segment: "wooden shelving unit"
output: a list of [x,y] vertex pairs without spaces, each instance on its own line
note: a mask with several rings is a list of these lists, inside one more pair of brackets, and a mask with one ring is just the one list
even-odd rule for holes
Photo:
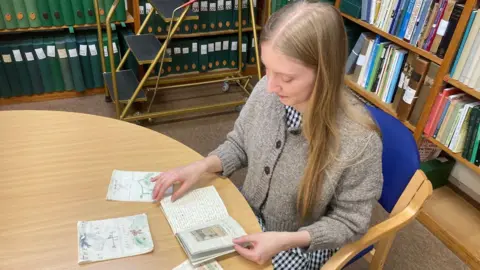
[[[192,38],[205,37],[212,36],[225,35],[234,34],[238,33],[238,29],[232,29],[228,30],[219,31],[205,32],[192,33],[184,34],[176,34],[172,37],[174,38]],[[242,28],[242,32],[253,32],[253,28],[252,27]],[[166,39],[166,35],[155,35],[160,39]],[[256,26],[257,31],[261,30],[261,26]]]
[[[61,26],[44,27],[28,28],[8,29],[0,30],[0,34],[16,33],[29,32],[33,32],[52,31],[56,31],[66,29],[72,27],[75,29],[82,29],[95,28],[98,26],[95,24],[83,24],[85,25]],[[134,18],[131,14],[127,13],[127,19],[124,23],[126,24],[130,24],[134,22]],[[116,25],[120,25],[122,23],[120,22],[115,22]],[[103,27],[106,24],[102,24]]]
[[445,82],[446,82],[459,89],[471,96],[476,98],[480,100],[480,91],[476,91],[475,89],[471,88],[468,86],[459,81],[453,79],[449,76],[448,75],[444,77]]
[[9,105],[22,103],[35,102],[45,101],[70,98],[86,96],[99,94],[103,94],[105,92],[104,88],[93,88],[95,89],[90,89],[80,92],[74,90],[48,93],[41,94],[39,95],[23,96],[7,98],[0,98],[0,105]]
[[459,162],[466,166],[480,175],[480,167],[479,167],[462,157],[461,153],[455,153],[451,151],[448,147],[444,145],[434,138],[430,137],[426,137],[426,139],[433,143],[438,147],[455,159]]

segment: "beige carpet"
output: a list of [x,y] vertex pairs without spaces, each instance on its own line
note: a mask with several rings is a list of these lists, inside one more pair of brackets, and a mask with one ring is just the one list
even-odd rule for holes
[[[396,269],[400,270],[417,269],[446,270],[469,269],[464,263],[422,225],[415,221],[399,233],[394,243],[384,269]],[[238,114],[235,110],[225,113],[218,113],[207,115],[190,117],[180,121],[169,120],[165,121],[156,120],[155,123],[144,125],[149,128],[174,138],[204,155],[213,149],[224,140],[225,136],[231,129]],[[0,106],[0,110],[27,110],[31,109],[42,110],[52,110],[78,112],[110,117],[115,115],[113,104],[106,104],[102,95],[34,103]],[[193,103],[202,104],[219,100],[236,98],[240,97],[238,89],[227,94],[221,93],[220,85],[188,90],[178,90],[163,94],[158,96],[159,100],[175,100],[177,106],[189,104],[193,101],[184,97],[203,96]],[[349,270],[362,269],[369,269],[365,261],[361,260],[348,267]],[[245,171],[240,171],[231,178],[236,184],[240,184],[245,175]],[[386,216],[380,209],[375,210],[374,223]],[[162,109],[172,104],[159,101],[154,106]]]

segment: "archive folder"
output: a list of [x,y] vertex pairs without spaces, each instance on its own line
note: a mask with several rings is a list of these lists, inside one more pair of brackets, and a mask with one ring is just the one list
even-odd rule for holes
[[88,53],[90,57],[91,71],[93,75],[93,79],[95,87],[96,88],[102,87],[104,86],[104,82],[102,74],[103,74],[102,70],[100,54],[99,55],[98,39],[96,35],[92,33],[87,35],[86,38],[88,46]]
[[[114,55],[114,63],[117,68],[119,64],[121,59],[120,58],[120,54],[118,48],[118,43],[119,45],[117,32],[113,32],[112,35],[112,43]],[[106,72],[111,72],[110,58],[108,48],[108,39],[106,34],[104,34],[103,37],[104,51],[106,70]]]
[[115,17],[116,21],[121,22],[122,22],[126,21],[127,17],[126,10],[125,2],[124,0],[120,0],[117,8],[116,11]]
[[72,9],[74,17],[74,24],[77,25],[82,25],[86,23],[85,20],[85,13],[83,5],[84,0],[71,0]]
[[236,68],[234,69],[238,68],[238,50],[237,52],[238,46],[238,38],[236,35],[230,37],[230,51],[229,58],[230,62],[229,67],[233,69]]
[[[199,26],[200,20],[200,19],[198,20],[192,20],[191,23],[191,32],[194,33],[199,31],[200,29],[200,24]],[[195,1],[192,5],[192,10],[194,14],[200,18],[200,5],[199,1]]]
[[75,19],[73,13],[73,8],[71,0],[66,0],[68,1],[62,0],[58,0],[60,1],[61,11],[63,15],[65,25],[69,26],[73,26],[75,23]]
[[45,92],[40,69],[38,63],[38,61],[34,54],[33,43],[31,38],[25,38],[20,45],[21,52],[27,67],[32,87],[30,93],[33,94],[41,94]]
[[7,75],[5,69],[1,55],[0,56],[0,80],[1,84],[0,91],[0,98],[6,98],[11,97],[11,90]]
[[33,87],[31,81],[30,75],[27,67],[26,62],[22,55],[20,48],[20,43],[19,39],[14,41],[9,41],[11,50],[17,71],[17,75],[20,81],[21,87],[21,91],[17,92],[18,95],[31,95]]
[[[129,49],[128,45],[126,41],[126,37],[129,36],[135,35],[130,29],[126,28],[122,28],[119,32],[119,40],[120,50],[121,54],[123,54]],[[138,75],[138,63],[135,57],[132,53],[130,53],[125,64],[124,70],[125,69],[130,69],[134,72],[137,77]]]
[[253,34],[251,34],[250,37],[250,42],[248,52],[248,63],[251,64],[255,64],[256,62],[255,45],[255,40]]
[[25,3],[26,9],[29,25],[30,27],[35,28],[42,26],[42,22],[40,18],[42,16],[40,16],[37,4],[37,0],[23,0]]
[[81,66],[82,74],[86,89],[90,89],[95,88],[92,71],[89,53],[88,52],[88,46],[85,33],[79,33],[76,38],[77,44],[78,53]]
[[221,62],[223,61],[224,57],[223,58],[222,43],[222,38],[224,37],[219,36],[214,38],[215,44],[215,54],[214,69],[220,69],[221,67]]
[[62,13],[61,5],[60,4],[60,0],[48,0],[49,7],[50,11],[50,14],[52,18],[52,22],[53,26],[63,26],[64,24],[64,19]]
[[43,40],[44,39],[40,36],[33,38],[33,47],[35,54],[35,58],[37,62],[40,72],[44,90],[47,93],[53,92],[55,90],[52,75],[44,46]]
[[86,24],[95,24],[96,22],[96,15],[94,7],[94,4],[92,0],[83,0],[83,4],[82,5]]
[[71,69],[68,58],[68,55],[66,47],[65,38],[63,35],[59,36],[61,35],[55,37],[55,44],[59,61],[61,69],[61,73],[63,78],[65,88],[63,89],[66,90],[72,90],[74,89],[74,85],[72,76]]
[[57,56],[54,38],[50,36],[46,36],[45,38],[44,36],[44,47],[47,55],[48,63],[49,61],[50,70],[53,80],[52,80],[54,84],[54,91],[61,91],[65,90],[65,87],[62,75],[59,59]]
[[221,68],[228,68],[229,66],[230,48],[230,39],[227,35],[226,37],[222,37],[222,55]]
[[18,25],[19,28],[28,28],[30,27],[29,23],[26,9],[24,0],[12,0],[15,12]]
[[6,26],[3,18],[3,14],[1,8],[0,9],[0,30],[2,30],[6,28]]
[[209,11],[208,13],[209,7],[209,1],[207,0],[201,0],[200,3],[199,23],[200,25],[200,32],[207,32],[209,28]]
[[17,76],[15,66],[11,52],[7,42],[3,41],[4,42],[0,42],[0,54],[4,71],[5,71],[5,75],[8,79],[9,87],[11,89],[3,89],[2,92],[3,97],[10,97],[14,95],[19,95],[16,93],[21,91],[21,87],[19,79]]
[[51,13],[50,14],[49,0],[36,0],[38,12],[42,27],[51,27],[53,24]]
[[199,57],[199,45],[198,40],[192,40],[191,43],[191,53],[189,58],[189,62],[191,71],[198,71],[199,69],[199,63],[198,65]]
[[215,40],[212,36],[211,38],[208,38],[208,70],[213,70],[214,68],[214,63],[216,59],[215,54]]
[[8,29],[13,29],[18,28],[18,24],[16,18],[15,10],[12,1],[19,1],[17,0],[0,0],[0,8],[2,12],[3,16],[3,20],[5,24],[5,28]]
[[208,40],[205,38],[199,40],[199,49],[200,51],[198,59],[199,71],[202,72],[207,72],[208,70]]
[[248,59],[248,52],[247,47],[248,49],[248,44],[249,44],[247,35],[244,34],[242,37],[242,70],[245,70]]
[[75,35],[71,34],[66,37],[66,47],[68,54],[69,66],[70,64],[72,79],[73,79],[74,89],[78,92],[85,91],[86,89],[85,83],[83,77],[81,65],[79,56],[77,48],[77,44],[76,40]]
[[209,0],[208,20],[208,31],[216,31],[217,29],[216,25],[217,23],[217,0]]
[[105,0],[98,0],[98,6],[99,10],[100,20],[102,23],[105,23],[108,10],[107,12],[105,9]]

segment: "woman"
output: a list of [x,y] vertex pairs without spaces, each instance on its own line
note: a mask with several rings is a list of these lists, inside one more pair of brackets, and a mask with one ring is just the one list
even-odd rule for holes
[[[157,200],[163,197],[165,190],[175,182],[180,182],[181,186],[171,199],[176,200],[194,184],[203,172],[220,173],[227,176],[240,168],[249,166],[242,192],[257,216],[264,232],[239,238],[234,241],[237,252],[246,258],[261,264],[271,260],[276,269],[319,269],[333,254],[336,249],[358,238],[367,231],[373,207],[381,193],[382,183],[381,160],[382,145],[378,131],[363,104],[348,94],[343,85],[344,67],[347,55],[345,30],[341,16],[334,7],[320,3],[297,2],[272,14],[263,30],[261,38],[262,61],[266,68],[267,75],[258,82],[225,142],[203,160],[165,173],[155,178],[156,184],[153,196]],[[242,243],[251,243],[250,248],[241,247]]]

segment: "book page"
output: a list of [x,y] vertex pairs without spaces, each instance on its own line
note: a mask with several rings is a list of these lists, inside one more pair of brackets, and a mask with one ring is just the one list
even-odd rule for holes
[[149,228],[147,214],[139,214],[139,215],[92,221],[80,221],[77,223],[78,239],[78,263],[81,264],[92,262],[101,261],[138,255],[153,251],[154,246]]
[[[151,182],[150,179],[160,174],[160,172],[152,172],[128,171],[114,170],[111,177],[111,181],[108,188],[107,196],[107,200],[141,202],[153,202],[152,196],[152,192],[155,186],[155,182]],[[172,186],[166,190],[166,195],[172,194]]]
[[223,270],[223,269],[220,264],[216,261],[215,260],[207,262],[204,263],[199,265],[196,267],[191,264],[189,260],[186,260],[181,264],[171,270]]
[[171,201],[171,196],[165,197],[161,202],[161,207],[171,227],[174,234],[178,233],[203,224],[207,224],[213,221],[222,220],[229,216],[226,208],[221,198],[213,185],[208,187],[196,189],[190,192],[174,202]]

